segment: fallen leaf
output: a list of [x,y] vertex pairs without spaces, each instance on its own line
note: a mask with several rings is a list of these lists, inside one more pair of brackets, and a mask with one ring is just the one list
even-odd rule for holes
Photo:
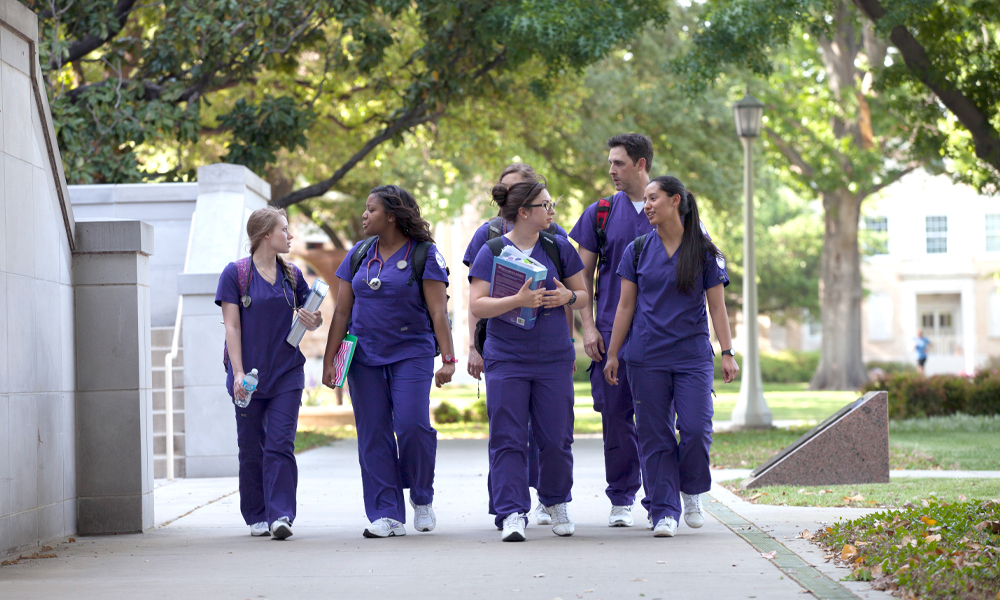
[[866,542],[862,541],[861,542],[857,542],[855,545],[860,548],[865,546],[870,545],[870,542]]
[[936,534],[932,535],[929,535],[924,538],[925,543],[929,543],[941,541],[942,537],[940,534]]
[[960,494],[958,497],[958,500],[963,502],[967,500],[967,498],[964,494]]
[[916,505],[909,501],[907,501],[901,506],[904,508],[913,509],[911,508],[916,508]]
[[641,577],[634,579],[633,578],[632,582],[644,582],[648,581],[644,578]]
[[883,571],[883,567],[881,563],[872,567],[871,572],[872,577],[875,579],[881,578],[884,574]]
[[772,551],[765,553],[761,553],[760,555],[765,558],[769,560],[775,559],[776,555],[776,550],[772,550]]
[[749,498],[748,497],[748,501],[754,501],[759,498],[768,494],[764,492],[760,492],[756,494],[755,494]]
[[1000,521],[984,521],[974,526],[975,530],[982,531],[987,530],[995,534],[1000,534]]
[[927,508],[931,505],[930,504],[927,499],[921,499],[921,501],[920,502],[922,507]]
[[69,539],[68,537],[68,542],[71,543],[75,543],[76,541],[76,539],[72,537],[70,537]]
[[828,555],[824,555],[824,559],[828,561],[834,558],[835,556],[835,554],[826,554]]
[[855,495],[841,498],[848,503],[853,502],[862,502],[866,499],[860,494]]
[[535,578],[541,578],[545,577],[545,575],[544,573],[540,573],[533,576]]
[[930,518],[926,516],[921,516],[920,521],[929,526],[931,526],[936,525],[937,521],[934,519]]
[[804,539],[808,541],[814,539],[815,536],[807,529],[805,529],[796,536],[797,538]]
[[803,494],[807,491],[806,488],[800,488],[796,493]]
[[842,550],[840,557],[841,560],[848,560],[852,559],[858,555],[858,551],[856,547],[850,544],[845,544]]
[[903,564],[896,572],[897,574],[902,572],[910,568],[910,565],[908,564]]

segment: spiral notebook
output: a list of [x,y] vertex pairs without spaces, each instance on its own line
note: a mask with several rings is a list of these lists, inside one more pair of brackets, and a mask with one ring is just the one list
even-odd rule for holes
[[357,337],[348,333],[342,342],[334,359],[335,377],[334,387],[342,388],[346,380],[347,376],[357,343]]

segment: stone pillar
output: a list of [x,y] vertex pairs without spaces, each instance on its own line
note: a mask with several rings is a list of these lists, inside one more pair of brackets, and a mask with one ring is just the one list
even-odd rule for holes
[[216,164],[198,168],[198,197],[195,210],[189,262],[186,271],[178,276],[178,291],[183,298],[182,327],[184,354],[184,371],[185,466],[187,477],[211,477],[234,476],[238,475],[238,453],[234,408],[225,388],[225,374],[222,363],[225,335],[221,310],[214,303],[219,277],[227,264],[248,255],[246,223],[252,211],[266,206],[270,198],[270,186],[251,171],[240,165]]
[[150,328],[149,257],[153,252],[153,229],[148,223],[130,220],[77,222],[72,272],[75,285],[76,405],[78,531],[82,534],[99,534],[141,532],[154,526],[153,504],[152,391]]

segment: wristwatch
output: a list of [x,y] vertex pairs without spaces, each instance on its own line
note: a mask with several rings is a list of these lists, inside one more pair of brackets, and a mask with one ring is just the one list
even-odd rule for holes
[[445,363],[452,363],[456,364],[458,363],[458,359],[453,356],[454,355],[448,354],[446,354],[442,356],[442,362]]
[[733,348],[721,351],[720,355],[728,355],[734,357],[735,357],[735,351]]
[[573,292],[571,289],[571,294],[572,294],[571,298],[568,302],[567,305],[573,305],[577,300],[577,295],[574,290]]

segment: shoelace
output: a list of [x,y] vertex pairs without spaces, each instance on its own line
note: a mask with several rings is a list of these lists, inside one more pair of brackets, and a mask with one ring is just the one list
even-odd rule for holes
[[685,508],[685,513],[690,513],[695,512],[699,513],[702,511],[700,494],[686,497],[687,502]]
[[387,517],[382,517],[375,522],[380,525],[378,528],[382,529],[381,525],[384,525],[386,530],[392,530],[392,521]]
[[549,508],[552,516],[555,523],[564,523],[569,522],[569,520],[566,503],[561,503]]
[[524,514],[518,513],[513,513],[504,519],[504,528],[511,526],[516,523],[523,523]]
[[613,515],[626,515],[631,513],[631,507],[627,506],[613,506],[611,513]]
[[417,516],[424,517],[429,517],[430,513],[431,505],[416,505],[415,508],[415,512]]

